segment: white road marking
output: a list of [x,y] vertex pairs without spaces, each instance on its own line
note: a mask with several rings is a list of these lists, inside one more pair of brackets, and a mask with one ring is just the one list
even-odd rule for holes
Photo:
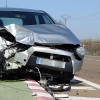
[[68,98],[69,97],[68,94],[53,94],[54,97],[59,98]]
[[69,98],[61,98],[58,100],[100,100],[100,98],[96,98],[86,97],[79,97],[69,96]]
[[74,76],[74,80],[75,79],[82,81],[87,84],[92,86],[98,89],[100,89],[100,85],[97,84],[84,79]]
[[[90,60],[100,61],[100,60],[99,60],[100,56],[97,56],[85,55],[84,59],[89,60]],[[86,58],[89,57],[93,58],[93,57],[98,59],[98,60]]]
[[100,60],[96,60],[96,61],[100,61]]
[[34,93],[36,93],[36,96],[41,96],[45,97],[54,98],[48,93],[36,92],[33,92],[32,95],[34,95]]
[[95,89],[94,89],[91,87],[79,86],[71,86],[71,89],[77,89],[90,90],[97,90]]
[[[83,58],[86,60],[94,60],[94,59]],[[100,60],[96,60],[94,61],[98,61],[99,63]]]
[[[75,89],[88,90],[97,90],[92,88],[92,87],[80,86],[71,86],[71,89]],[[60,86],[49,86],[50,88],[55,89],[60,88]],[[63,89],[69,88],[68,87],[68,86],[64,86]]]
[[23,81],[27,84],[34,84],[32,83],[39,85],[39,83],[31,81]]
[[[66,94],[54,94],[54,96],[59,98],[59,100],[100,100],[100,98],[96,98],[86,97],[78,97],[72,96],[68,96],[67,92]],[[100,89],[100,85],[94,83],[81,78],[74,76],[74,79],[81,81],[83,81],[85,83],[97,88]],[[40,92],[33,92],[32,95],[39,97],[39,96],[42,97],[40,96],[47,97],[51,98],[53,97],[49,94]],[[93,90],[91,89],[95,90],[91,87],[79,86],[71,86],[71,89],[85,89],[83,90],[87,89],[88,90]],[[29,86],[29,85],[27,86],[31,89],[36,89],[45,90],[45,89],[39,86]],[[25,82],[29,84],[32,83],[32,82]],[[69,86],[64,86],[64,88],[67,88]],[[37,84],[36,81],[35,84]],[[72,80],[72,82],[73,82],[73,81]],[[35,82],[33,82],[33,83],[34,83]],[[59,86],[58,85],[58,87],[59,87]]]
[[93,59],[87,59],[90,60],[95,60]]
[[100,58],[100,56],[97,56],[85,55],[85,57],[96,57]]
[[45,89],[39,86],[28,86],[28,88],[32,90],[33,89],[45,90]]

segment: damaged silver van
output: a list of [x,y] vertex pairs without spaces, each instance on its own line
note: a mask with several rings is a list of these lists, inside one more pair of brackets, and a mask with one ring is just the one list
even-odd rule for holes
[[31,72],[35,75],[39,75],[48,78],[52,77],[55,79],[61,80],[67,82],[71,80],[76,72],[80,71],[83,62],[84,56],[84,48],[79,44],[81,44],[77,37],[66,27],[63,25],[57,23],[50,15],[45,12],[40,10],[36,10],[15,8],[0,8],[0,74],[5,73],[17,72],[21,74],[23,74],[27,71]]

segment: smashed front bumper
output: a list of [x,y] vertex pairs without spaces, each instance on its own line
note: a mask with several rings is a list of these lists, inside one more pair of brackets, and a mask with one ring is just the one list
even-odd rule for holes
[[[31,69],[33,66],[33,68],[37,67],[40,68],[50,70],[62,72],[70,72],[74,74],[76,72],[80,71],[81,67],[82,67],[83,59],[83,58],[79,60],[79,58],[78,60],[73,52],[71,52],[67,51],[58,49],[50,48],[51,47],[37,46],[32,46],[26,50],[21,52],[17,52],[15,51],[16,52],[13,58],[13,60],[9,60],[11,59],[5,61],[4,68],[5,70],[18,69],[24,66],[31,66]],[[6,56],[6,51],[5,53],[5,58]],[[9,49],[8,51],[10,52]],[[14,52],[14,50],[12,51]],[[8,52],[7,53],[8,55]]]
[[[35,46],[31,47],[31,51],[33,51],[33,52],[28,61],[27,65],[36,66],[41,68],[45,68],[48,69],[61,71],[66,72],[70,72],[74,74],[75,72],[80,71],[81,67],[82,67],[83,59],[80,60],[76,59],[76,58],[73,53],[66,51],[57,49],[53,49],[46,47],[39,47],[41,46],[33,47]],[[59,57],[62,57],[60,60]]]

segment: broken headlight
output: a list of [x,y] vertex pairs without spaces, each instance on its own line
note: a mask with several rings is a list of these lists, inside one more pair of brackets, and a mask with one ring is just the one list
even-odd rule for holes
[[86,51],[85,51],[84,47],[79,47],[76,49],[76,53],[79,58],[83,58],[85,54]]

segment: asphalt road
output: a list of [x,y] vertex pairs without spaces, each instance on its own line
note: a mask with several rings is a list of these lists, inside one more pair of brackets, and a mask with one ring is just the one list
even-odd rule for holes
[[[35,100],[33,96],[32,95],[31,91],[30,91],[25,83],[26,82],[20,81],[11,82],[13,81],[6,82],[4,81],[0,81],[0,100]],[[100,85],[100,57],[94,56],[85,56],[84,62],[82,68],[80,72],[76,73],[78,76],[79,77],[87,80],[98,84]],[[74,82],[73,84],[73,82],[69,84],[70,86],[71,84],[72,88],[70,91],[64,92],[70,96],[81,97],[90,97],[95,98],[93,99],[96,100],[94,99],[96,98],[100,98],[100,89],[94,87],[89,84],[87,84],[83,81],[77,80],[79,81],[77,81],[74,79],[76,82],[76,83]],[[74,100],[73,98],[72,100]]]
[[84,62],[82,67],[81,71],[77,73],[78,76],[85,79],[95,83],[100,84],[100,56],[85,56]]

